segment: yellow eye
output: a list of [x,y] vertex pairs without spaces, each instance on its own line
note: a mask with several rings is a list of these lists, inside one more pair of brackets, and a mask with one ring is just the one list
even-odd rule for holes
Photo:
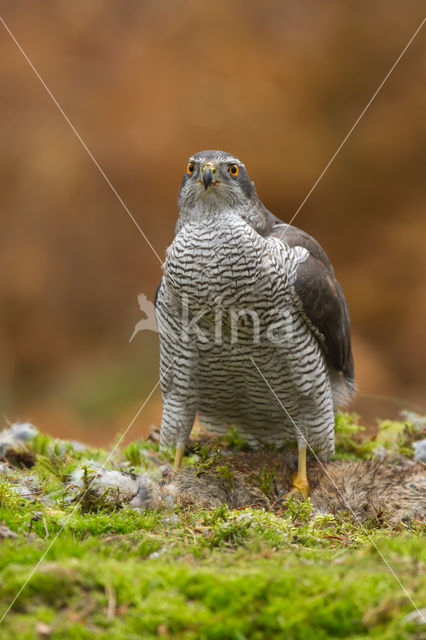
[[238,175],[239,171],[239,169],[238,165],[234,164],[233,164],[229,167],[229,171],[232,176],[235,177]]
[[191,161],[187,166],[187,173],[190,175],[194,172],[195,168],[195,166]]

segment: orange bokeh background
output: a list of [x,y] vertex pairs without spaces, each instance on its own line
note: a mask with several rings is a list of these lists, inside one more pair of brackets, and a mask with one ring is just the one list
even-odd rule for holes
[[[56,1],[36,3],[3,2],[3,18],[161,258],[172,239],[177,210],[175,197],[188,156],[202,148],[223,148],[243,159],[265,205],[288,222],[421,22],[424,4],[417,0],[404,5],[396,1],[371,3],[248,1],[202,3],[193,1]],[[158,260],[4,27],[0,38],[2,99],[0,179],[2,197],[0,247],[0,399],[4,420],[29,419],[45,432],[102,444],[124,430],[158,379],[158,337],[151,333],[140,334],[129,344],[134,325],[141,317],[136,295],[142,291],[152,299],[162,271]],[[353,405],[368,423],[410,407],[425,411],[426,355],[425,241],[426,43],[422,29],[298,215],[297,224],[317,238],[329,254],[347,298],[351,312],[358,393]],[[157,388],[130,431],[130,440],[160,421],[161,399]]]

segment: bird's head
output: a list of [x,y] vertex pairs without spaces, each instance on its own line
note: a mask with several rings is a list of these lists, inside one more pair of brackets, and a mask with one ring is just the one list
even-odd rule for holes
[[258,200],[254,185],[251,181],[242,162],[231,154],[222,151],[212,150],[206,150],[193,155],[189,159],[179,192],[178,203],[181,212],[196,208],[201,211],[218,211],[231,208],[236,210],[247,207],[254,200]]

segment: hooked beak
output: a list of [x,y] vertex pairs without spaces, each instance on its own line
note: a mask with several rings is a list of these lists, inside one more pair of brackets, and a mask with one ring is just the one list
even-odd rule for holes
[[213,184],[216,182],[215,174],[216,172],[216,168],[212,162],[206,162],[202,169],[202,182],[206,191],[211,184]]

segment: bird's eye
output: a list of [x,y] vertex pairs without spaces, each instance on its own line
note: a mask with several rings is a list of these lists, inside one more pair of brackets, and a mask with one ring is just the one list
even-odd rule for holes
[[229,171],[232,176],[235,177],[238,175],[239,171],[239,169],[238,165],[234,164],[233,164],[229,167]]
[[195,168],[195,167],[194,163],[190,162],[187,166],[187,173],[190,175],[194,172]]

